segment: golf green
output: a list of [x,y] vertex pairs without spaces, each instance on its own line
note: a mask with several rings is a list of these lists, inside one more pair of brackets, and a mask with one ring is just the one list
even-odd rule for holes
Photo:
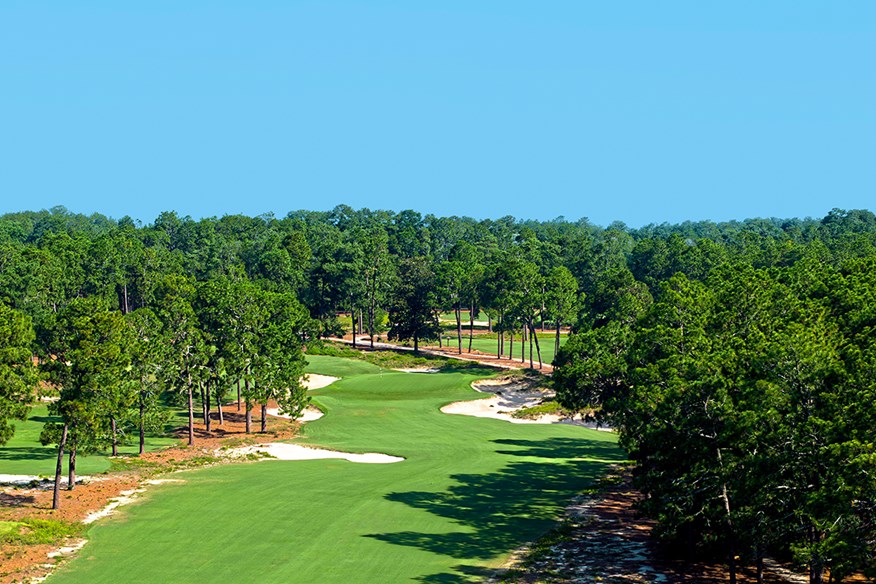
[[140,501],[89,528],[87,546],[49,581],[57,583],[190,582],[219,578],[229,582],[327,583],[456,582],[477,581],[508,557],[509,552],[547,531],[570,498],[593,482],[609,463],[624,459],[613,435],[565,425],[518,425],[499,420],[442,414],[438,409],[447,402],[484,397],[470,389],[471,381],[492,374],[491,370],[466,370],[429,374],[390,372],[365,363],[326,357],[310,357],[310,372],[344,376],[342,380],[311,394],[328,415],[307,425],[297,442],[351,452],[379,452],[405,457],[403,462],[388,464],[360,464],[339,460],[285,461],[275,460],[213,467],[172,475],[186,482],[152,486]]

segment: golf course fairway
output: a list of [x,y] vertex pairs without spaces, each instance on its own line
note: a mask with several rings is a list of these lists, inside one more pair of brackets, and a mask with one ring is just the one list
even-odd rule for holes
[[499,420],[442,414],[438,409],[449,402],[485,397],[470,388],[471,381],[494,374],[490,369],[467,369],[430,374],[392,372],[360,361],[311,356],[307,371],[342,377],[337,383],[310,393],[327,415],[306,425],[297,443],[350,452],[379,452],[406,458],[394,464],[358,464],[342,460],[268,461],[224,465],[173,474],[182,481],[150,487],[140,501],[93,525],[87,532],[89,542],[78,555],[49,578],[49,583],[187,583],[201,581],[331,584],[415,582],[449,583],[478,581],[506,559],[510,552],[548,530],[571,497],[591,485],[610,463],[625,459],[612,434],[569,425],[518,425]]

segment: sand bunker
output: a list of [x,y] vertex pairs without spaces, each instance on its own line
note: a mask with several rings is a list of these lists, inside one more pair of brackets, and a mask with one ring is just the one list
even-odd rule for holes
[[[54,484],[54,476],[23,475],[13,474],[0,474],[0,485],[21,486],[29,486],[33,485],[40,489]],[[81,475],[77,477],[77,484],[84,484],[98,479],[89,475]],[[66,485],[68,480],[66,475],[61,478],[61,484]]]
[[280,413],[279,408],[267,408],[266,413],[271,416],[287,419],[294,419],[300,422],[308,422],[316,420],[324,416],[324,412],[312,406],[309,406],[303,410],[299,416],[295,418],[288,414]]
[[546,414],[533,419],[517,418],[512,415],[516,411],[538,405],[546,399],[554,397],[555,393],[549,389],[530,388],[528,384],[508,379],[488,379],[472,382],[472,388],[479,392],[493,394],[490,398],[450,403],[440,409],[442,413],[499,419],[518,424],[567,424],[609,431],[611,429],[604,426],[598,427],[595,423],[575,418],[562,417],[556,414]]
[[341,378],[331,376],[312,373],[305,375],[302,379],[302,385],[308,390],[320,389],[329,385],[330,385]]
[[245,456],[249,454],[262,453],[279,460],[304,460],[327,459],[343,459],[351,462],[380,464],[400,462],[404,460],[403,458],[380,453],[370,453],[356,454],[308,447],[296,444],[282,443],[268,443],[236,449],[232,454]]
[[423,367],[419,368],[396,368],[392,370],[396,371],[410,373],[436,373],[440,372],[440,369],[434,368],[428,368]]

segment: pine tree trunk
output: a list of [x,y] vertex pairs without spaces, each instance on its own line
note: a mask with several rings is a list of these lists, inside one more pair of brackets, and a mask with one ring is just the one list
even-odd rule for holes
[[267,415],[267,407],[266,403],[261,403],[261,420],[260,433],[266,433]]
[[250,381],[248,375],[244,382],[245,390],[245,404],[246,408],[245,417],[245,431],[247,434],[251,433],[252,417],[252,405],[250,402]]
[[219,424],[221,427],[224,423],[224,415],[222,405],[222,399],[221,392],[217,391],[216,396],[216,401],[218,412],[219,420]]
[[764,568],[763,553],[762,549],[759,544],[757,547],[757,557],[756,561],[757,579],[757,584],[764,584]]
[[111,423],[112,443],[112,447],[111,449],[113,457],[118,456],[118,450],[117,427],[117,422],[114,416],[111,416]]
[[76,482],[76,462],[77,448],[75,442],[69,453],[68,460],[68,490],[70,491],[74,490]]
[[469,354],[472,352],[474,317],[473,312],[474,314],[474,306],[472,305],[470,309],[470,323],[468,350]]
[[205,386],[204,412],[205,416],[205,426],[208,433],[211,431],[211,388],[210,383],[206,383]]
[[60,441],[59,440],[58,454],[55,475],[52,509],[59,509],[59,496],[61,481],[64,451],[66,445],[68,433],[68,425],[64,424]]
[[560,325],[559,320],[556,324],[556,328],[555,349],[554,354],[557,355],[560,349]]
[[369,306],[369,311],[368,322],[369,326],[370,346],[373,351],[374,347],[374,308],[373,303]]
[[237,382],[237,410],[240,411],[241,409],[241,387],[240,380],[238,377]]
[[188,402],[188,446],[194,446],[194,425],[193,402],[193,395],[191,378],[189,375],[188,382],[187,396]]
[[458,343],[458,354],[462,355],[462,339],[461,335],[462,331],[461,320],[461,309],[459,303],[457,303],[456,310],[457,329]]
[[[538,359],[539,365],[539,369],[542,369],[543,364],[541,355],[540,350],[539,340],[534,328],[534,326],[531,331],[531,336],[534,338],[536,351]],[[530,358],[532,361],[531,347],[530,345]]]
[[419,352],[418,335],[415,333],[413,337],[414,343],[414,354],[418,354]]
[[351,296],[351,310],[350,315],[351,321],[352,341],[352,345],[355,350],[357,344],[356,321],[356,313],[354,303],[353,305],[352,294]]
[[145,452],[145,400],[143,395],[141,392],[139,403],[139,455],[142,456]]
[[491,315],[488,314],[488,332],[491,333],[493,332],[492,319]]

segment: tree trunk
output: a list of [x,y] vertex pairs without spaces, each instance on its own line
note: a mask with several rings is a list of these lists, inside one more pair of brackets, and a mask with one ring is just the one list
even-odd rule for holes
[[555,350],[554,354],[557,355],[560,349],[560,322],[558,321],[557,320],[556,327]]
[[139,403],[139,455],[142,456],[145,452],[145,400],[143,395],[141,392]]
[[240,411],[241,409],[241,387],[240,380],[238,377],[237,382],[237,410]]
[[252,415],[252,405],[250,401],[250,381],[248,375],[244,382],[245,390],[245,404],[246,408],[245,417],[245,431],[247,434],[251,433]]
[[211,430],[211,388],[210,383],[206,383],[205,386],[204,404],[205,424],[206,431],[209,433]]
[[514,357],[513,354],[514,332],[511,329],[509,332],[509,360],[513,360]]
[[374,308],[373,303],[369,306],[369,314],[368,319],[370,342],[370,346],[373,351],[374,347]]
[[471,353],[472,351],[473,336],[474,316],[474,306],[472,305],[470,309],[470,321],[469,325],[470,325],[469,335],[468,352]]
[[70,491],[74,490],[76,482],[76,460],[77,448],[74,441],[74,444],[69,453],[68,458],[68,490]]
[[266,433],[267,415],[267,407],[266,403],[261,403],[261,420],[260,433]]
[[118,451],[117,428],[117,422],[114,416],[111,416],[111,422],[112,444],[112,456],[118,456]]
[[[534,338],[536,350],[537,355],[539,364],[539,369],[542,369],[543,364],[541,355],[540,350],[539,340],[534,328],[534,326],[531,331],[531,336]],[[530,347],[530,359],[532,359],[531,346]]]
[[757,571],[757,584],[764,584],[764,570],[763,553],[762,549],[760,545],[758,545],[757,548],[756,569]]
[[187,393],[188,405],[188,446],[194,446],[194,423],[192,385],[191,378],[189,375]]
[[355,307],[353,303],[352,294],[351,297],[351,310],[350,315],[351,321],[352,343],[353,348],[355,349],[357,345],[356,322],[356,314]]
[[413,335],[414,345],[414,354],[418,354],[419,352],[418,336],[416,333]]
[[126,282],[123,286],[124,306],[123,310],[124,310],[123,314],[128,314],[129,310],[128,297],[127,283]]
[[457,303],[456,310],[457,329],[458,343],[458,354],[462,355],[462,339],[461,335],[462,331],[461,320],[461,309],[459,303]]
[[221,392],[217,391],[216,396],[216,401],[218,412],[219,420],[219,424],[221,427],[224,423],[224,416],[222,406],[222,399]]
[[491,315],[488,314],[488,332],[491,333],[493,332],[492,319]]
[[64,424],[61,437],[59,443],[54,485],[52,509],[59,509],[59,496],[61,480],[64,451],[66,445],[68,433],[68,425]]

